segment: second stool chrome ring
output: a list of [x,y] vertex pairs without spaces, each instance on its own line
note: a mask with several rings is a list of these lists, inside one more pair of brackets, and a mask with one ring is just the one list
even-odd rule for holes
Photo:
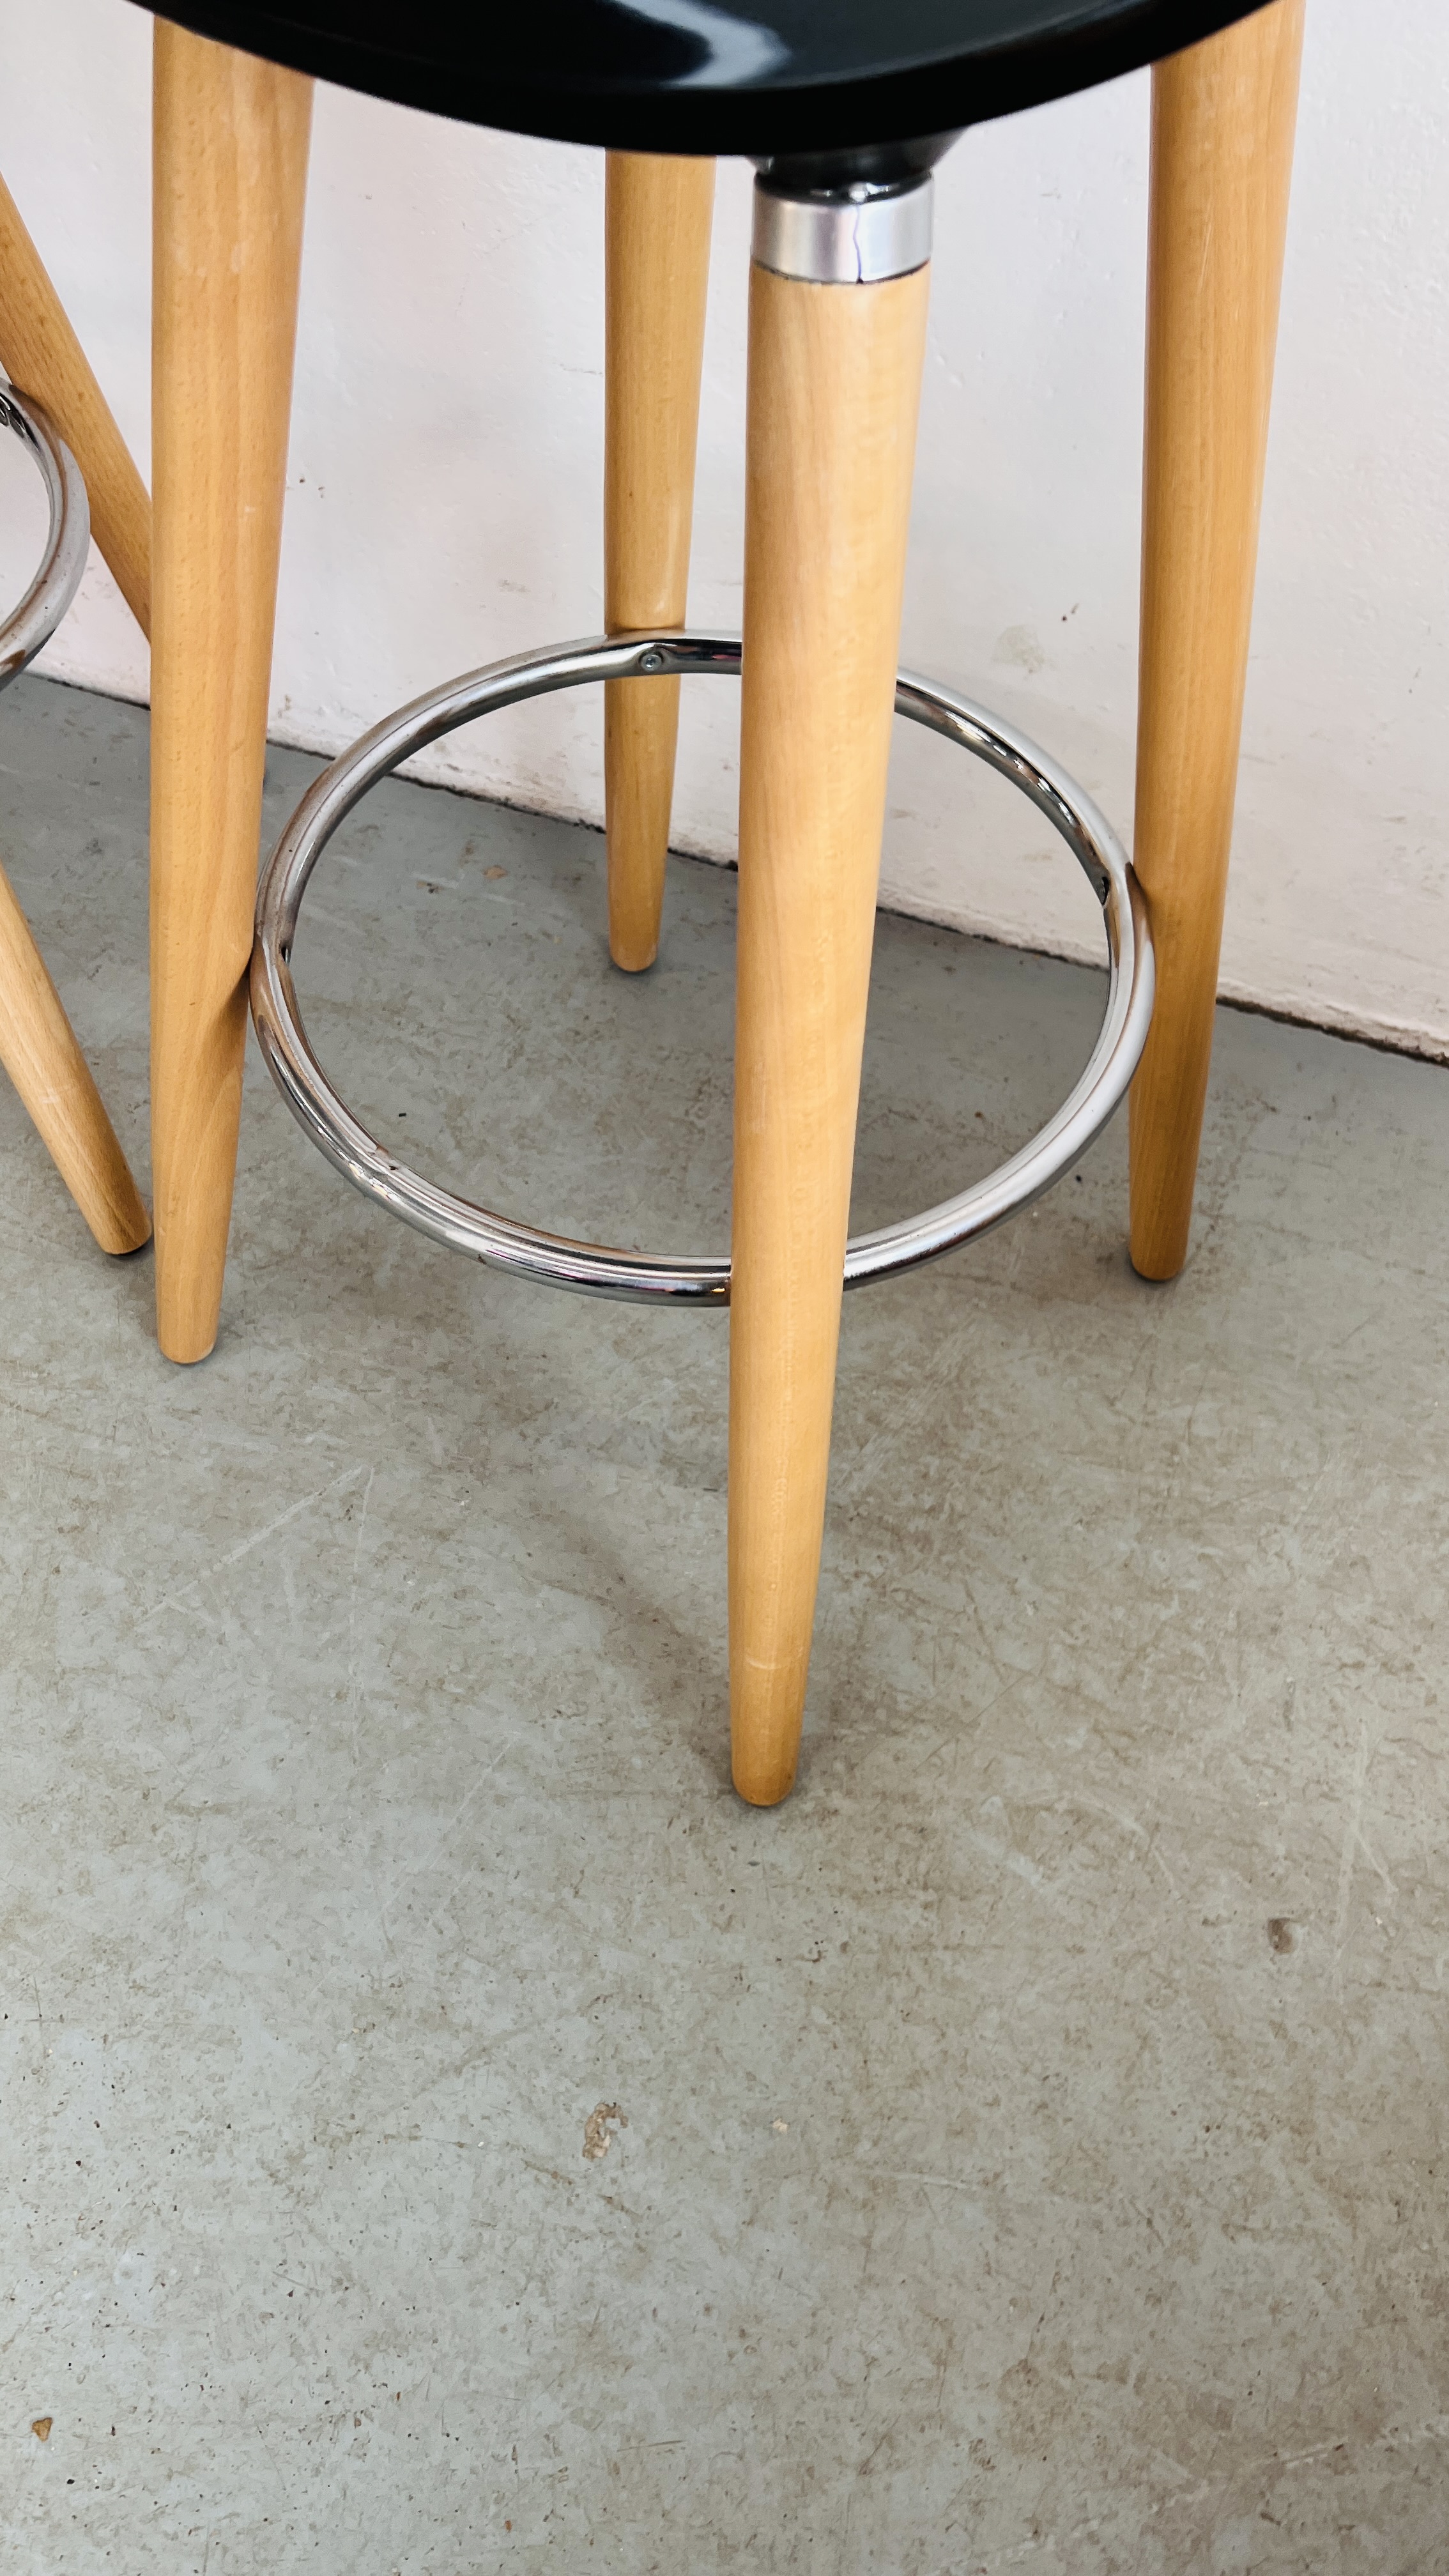
[[44,482],[49,510],[49,528],[41,564],[23,597],[0,627],[0,690],[19,675],[51,639],[73,601],[86,567],[90,530],[88,498],[78,465],[41,406],[0,380],[0,429],[10,430],[33,457]]
[[[413,1173],[368,1133],[333,1088],[307,1037],[291,971],[291,953],[307,883],[329,840],[367,791],[417,751],[467,722],[521,700],[592,681],[657,675],[739,674],[739,638],[666,630],[568,644],[491,665],[433,690],[385,719],[321,773],[290,819],[261,877],[251,975],[251,1009],[264,1058],[295,1118],[324,1156],[358,1189],[429,1237],[479,1260],[582,1293],[648,1303],[667,1298],[727,1304],[731,1270],[728,1258],[634,1253],[578,1241],[485,1210]],[[1102,908],[1110,969],[1107,1009],[1089,1063],[1068,1098],[1033,1139],[993,1174],[926,1212],[849,1242],[844,1275],[846,1288],[900,1273],[984,1234],[1041,1196],[1077,1163],[1119,1106],[1142,1054],[1151,1020],[1155,971],[1145,904],[1122,844],[1090,798],[1025,735],[960,695],[903,672],[897,682],[895,709],[986,762],[1030,798],[1076,855]]]

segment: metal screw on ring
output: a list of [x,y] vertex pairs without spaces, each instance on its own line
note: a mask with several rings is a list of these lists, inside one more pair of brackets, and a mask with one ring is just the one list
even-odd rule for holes
[[[261,878],[251,973],[252,1013],[263,1055],[293,1115],[320,1151],[356,1188],[436,1241],[488,1263],[583,1293],[643,1302],[678,1299],[722,1305],[729,1301],[729,1259],[630,1253],[571,1239],[492,1213],[436,1186],[400,1163],[364,1128],[334,1090],[307,1038],[290,968],[292,949],[306,885],[328,841],[366,793],[412,754],[478,716],[547,692],[649,672],[739,674],[739,638],[676,631],[586,640],[505,661],[442,685],[385,719],[318,776],[284,830]],[[1024,735],[963,697],[904,673],[897,680],[896,711],[971,752],[1026,794],[1075,853],[1102,908],[1110,966],[1107,1008],[1089,1063],[1066,1101],[1033,1139],[990,1176],[927,1212],[850,1241],[843,1278],[847,1288],[907,1270],[987,1232],[1039,1197],[1078,1162],[1125,1096],[1150,1027],[1154,986],[1153,954],[1145,904],[1121,843],[1090,797]]]
[[41,472],[49,507],[49,530],[41,564],[22,600],[0,627],[0,690],[20,675],[54,634],[74,599],[86,566],[90,527],[88,499],[78,465],[41,406],[0,381],[0,429],[10,430],[30,453]]

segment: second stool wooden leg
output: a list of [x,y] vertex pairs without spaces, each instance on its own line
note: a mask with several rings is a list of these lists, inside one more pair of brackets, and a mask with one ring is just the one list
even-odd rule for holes
[[796,1767],[817,1589],[857,1108],[883,823],[929,270],[867,285],[805,283],[754,265],[751,275],[730,1365],[729,1586],[733,1779],[744,1798],[768,1806],[789,1793]]
[[1152,1031],[1131,1095],[1131,1261],[1145,1278],[1171,1279],[1186,1260],[1210,1053],[1236,786],[1302,40],[1303,0],[1282,0],[1158,66],[1154,72],[1139,726],[1134,862],[1150,904],[1158,990]]
[[169,1358],[201,1360],[215,1343],[232,1198],[246,1023],[245,977],[251,948],[312,92],[310,80],[157,20],[155,37],[154,350],[154,602],[151,797],[152,1105],[159,1343]]
[[[606,163],[605,619],[608,632],[681,624],[685,616],[715,168],[712,161],[611,152]],[[609,682],[605,692],[605,761],[610,947],[615,964],[634,972],[653,964],[658,949],[673,786],[680,682],[676,677]]]
[[136,1250],[150,1238],[151,1223],[93,1079],[36,944],[5,875],[0,870],[0,1059],[98,1245],[110,1254]]

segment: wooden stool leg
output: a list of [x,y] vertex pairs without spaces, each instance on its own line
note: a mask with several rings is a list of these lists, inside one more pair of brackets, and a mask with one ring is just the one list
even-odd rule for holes
[[44,405],[77,460],[87,489],[93,533],[99,548],[144,634],[150,634],[151,509],[145,487],[26,227],[5,184],[0,179],[0,362],[14,385]]
[[[713,161],[610,152],[606,164],[605,620],[609,633],[684,622],[715,172]],[[612,682],[605,689],[605,762],[610,950],[616,964],[632,972],[652,965],[658,949],[673,786],[680,682],[676,677]]]
[[797,1759],[818,1577],[856,1117],[883,822],[929,270],[870,285],[807,284],[754,265],[751,283],[741,779],[729,1476],[729,1596],[733,1777],[743,1797],[766,1806],[789,1793]]
[[201,1360],[216,1338],[233,1185],[246,1020],[245,980],[251,945],[311,106],[310,80],[156,21],[153,358],[154,600],[151,832],[152,1103],[159,1341],[169,1358]]
[[94,1082],[27,923],[5,875],[0,870],[0,1059],[100,1248],[113,1255],[131,1252],[150,1239],[150,1220]]
[[1131,1261],[1147,1279],[1173,1278],[1186,1259],[1209,1063],[1236,783],[1297,97],[1304,0],[1282,0],[1154,69],[1141,642],[1135,864],[1150,903],[1158,990],[1153,1028],[1131,1095]]

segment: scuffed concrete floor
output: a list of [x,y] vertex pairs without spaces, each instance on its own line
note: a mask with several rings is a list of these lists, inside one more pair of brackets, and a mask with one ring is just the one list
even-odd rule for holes
[[[777,1814],[746,1812],[727,1787],[724,1684],[724,1323],[546,1297],[434,1251],[349,1194],[294,1131],[253,1053],[223,1338],[205,1368],[171,1370],[150,1342],[151,1257],[110,1265],[93,1250],[7,1090],[0,1100],[5,1653],[0,2344],[4,2566],[16,2576],[464,2576],[493,2569],[1136,2576],[1439,2571],[1449,2565],[1446,1768],[1442,1736],[1449,1075],[1316,1035],[1223,1015],[1193,1263],[1174,1289],[1148,1291],[1124,1265],[1125,1134],[1113,1131],[1076,1182],[975,1252],[848,1302],[819,1637],[800,1790]],[[672,871],[665,963],[638,985],[607,969],[596,837],[402,785],[364,807],[318,879],[298,962],[314,1032],[353,1099],[433,1171],[560,1225],[690,1248],[726,1239],[731,877],[696,865]],[[923,1204],[1006,1151],[1067,1087],[1100,1005],[1093,975],[883,919],[859,1178],[861,1222]],[[144,1157],[144,717],[31,680],[0,709],[0,840],[129,1144]],[[269,799],[277,820],[312,766],[278,754]]]

